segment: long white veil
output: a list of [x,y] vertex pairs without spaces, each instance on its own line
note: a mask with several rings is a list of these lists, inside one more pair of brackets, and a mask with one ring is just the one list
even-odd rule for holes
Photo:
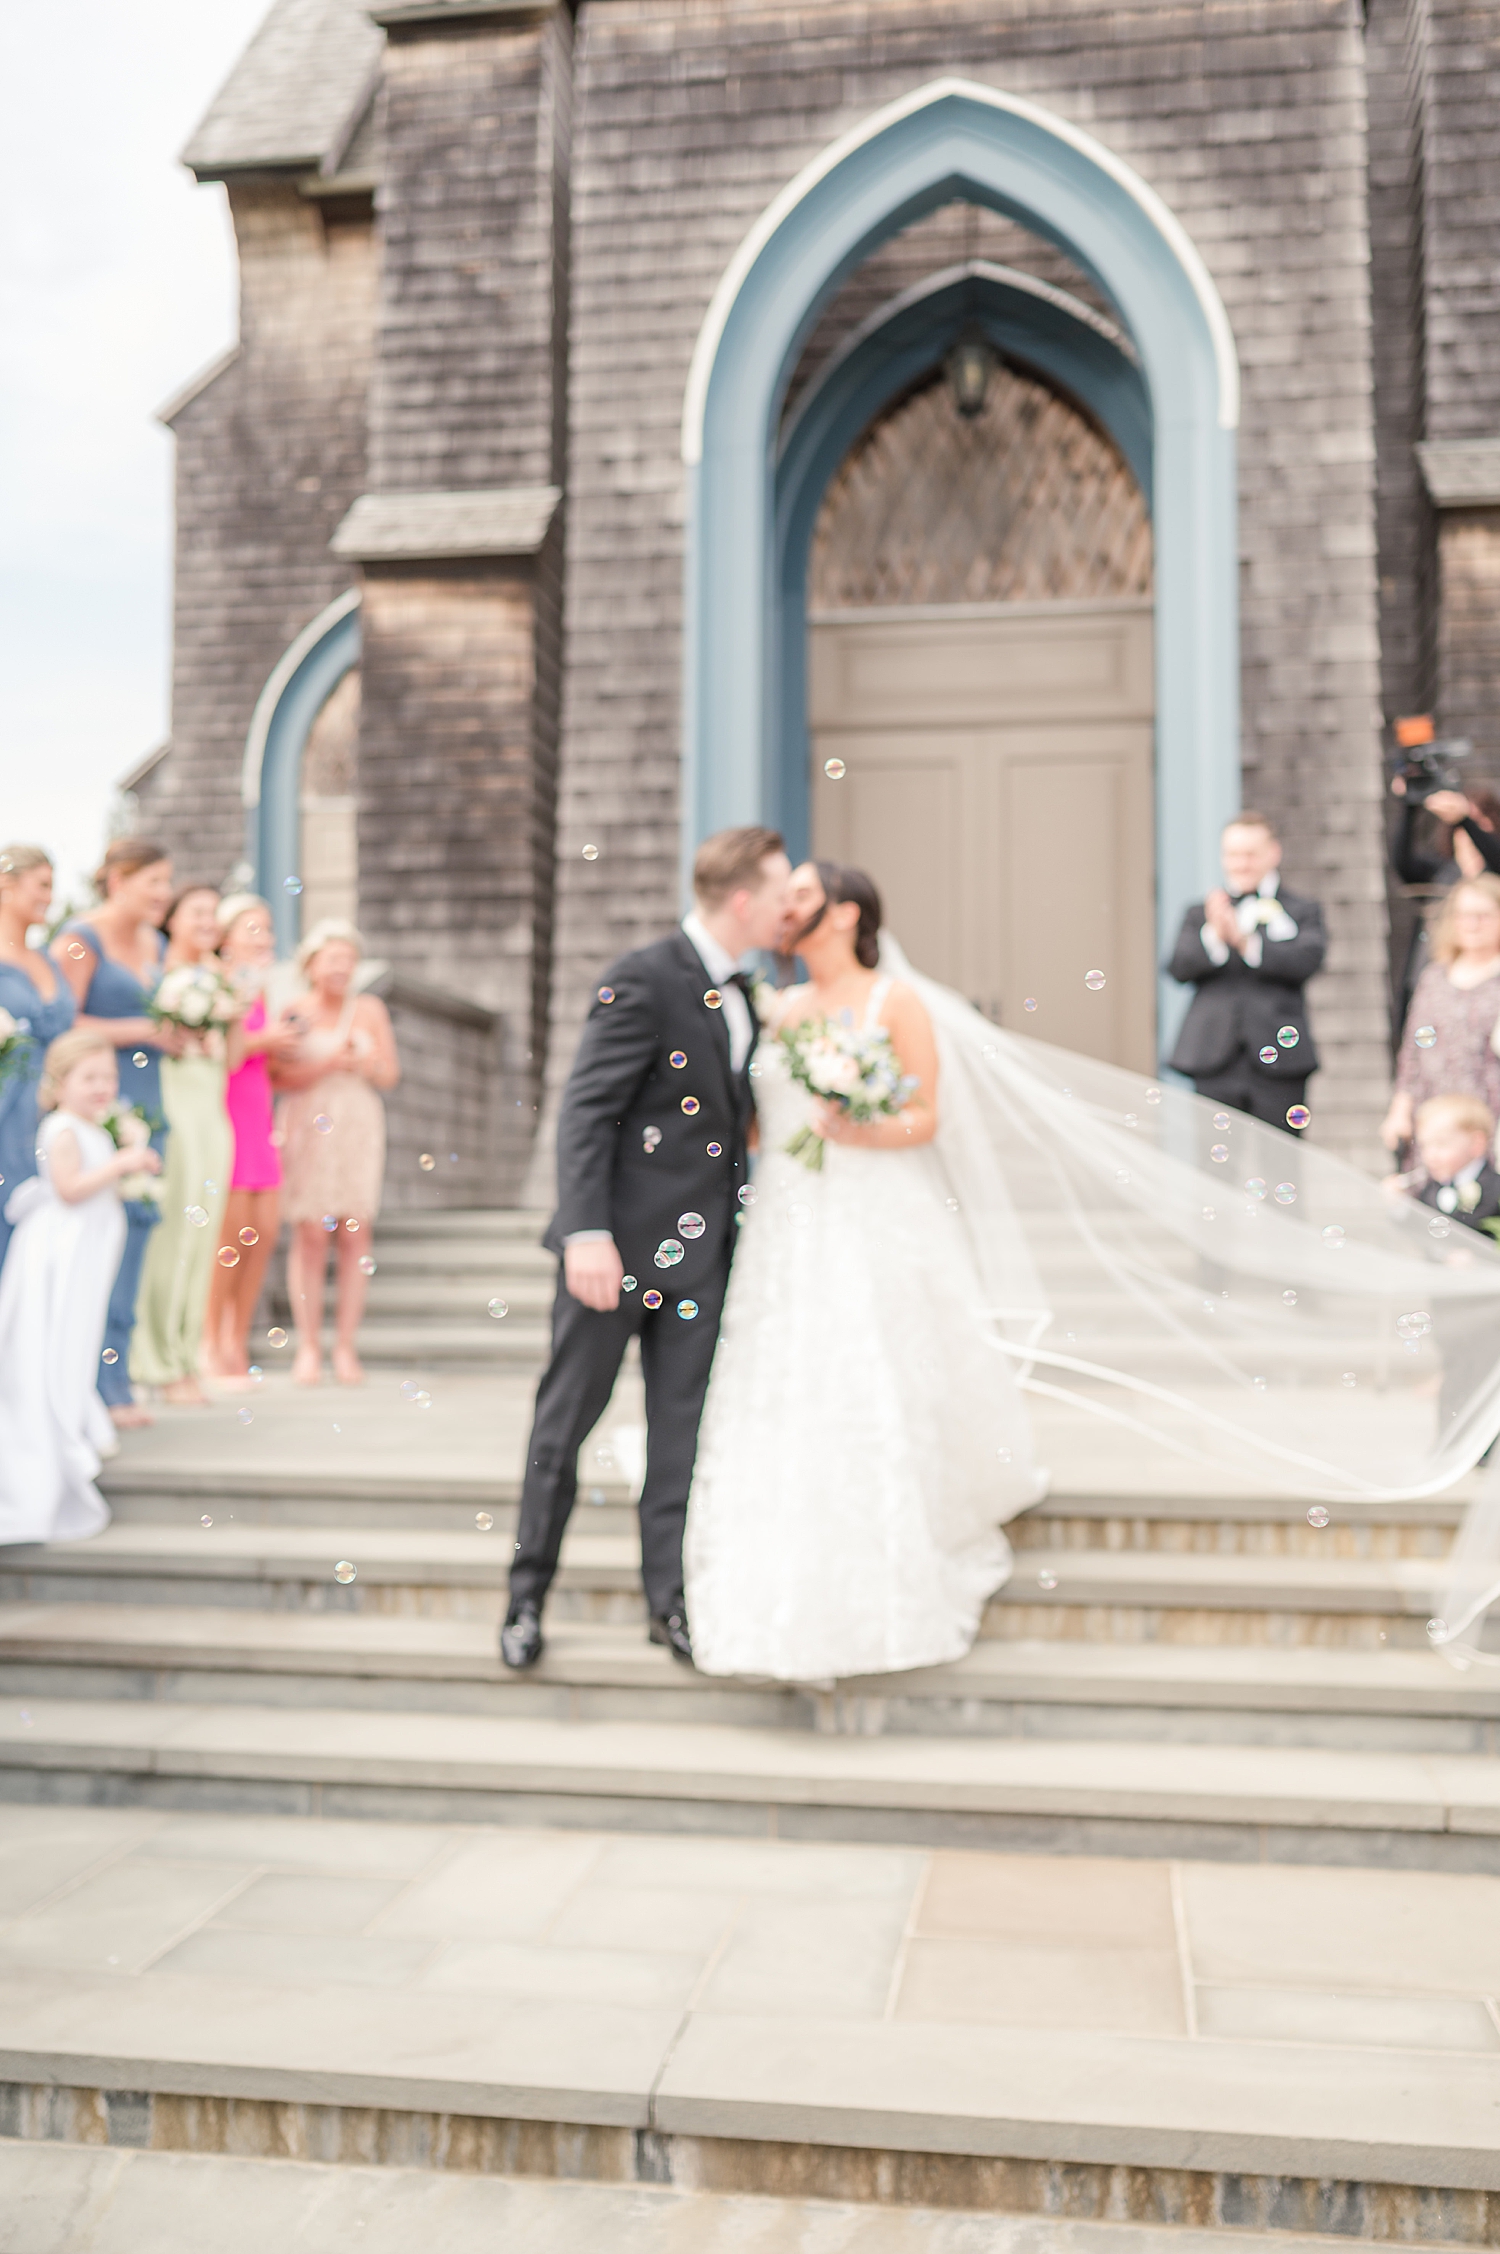
[[[1500,1432],[1500,1251],[1485,1238],[1379,1186],[1342,1160],[1190,1092],[996,1028],[953,992],[914,970],[891,935],[882,934],[881,965],[915,988],[936,1027],[940,1060],[938,1153],[970,1233],[1000,1344],[1039,1407],[1105,1428],[1111,1459],[1144,1480],[1169,1458],[1193,1460],[1236,1490],[1282,1491],[1320,1504],[1403,1502],[1440,1493],[1476,1463]],[[1485,1612],[1500,1585],[1500,1474],[1487,1481],[1455,1553],[1451,1618],[1433,1639],[1477,1658]]]

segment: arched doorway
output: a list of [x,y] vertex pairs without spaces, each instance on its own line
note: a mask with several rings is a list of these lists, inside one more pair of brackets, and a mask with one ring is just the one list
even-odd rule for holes
[[[822,496],[806,572],[812,850],[870,868],[881,885],[890,923],[916,962],[1006,1025],[1146,1071],[1155,1062],[1152,538],[1145,496],[1118,446],[1080,406],[1038,375],[1000,360],[972,333],[946,369],[933,369],[861,434]],[[1084,981],[1103,965],[1104,986]]]
[[[361,652],[360,597],[352,588],[326,607],[299,634],[275,666],[258,699],[247,736],[241,776],[247,859],[255,886],[273,905],[280,954],[293,953],[305,923],[317,919],[305,915],[303,860],[310,814],[321,896],[346,897],[354,872],[355,837],[352,774],[358,707],[358,687],[337,693],[359,663]],[[303,761],[314,742],[318,747],[305,794]],[[329,809],[318,801],[330,798],[343,802]],[[340,911],[319,906],[316,913]]]

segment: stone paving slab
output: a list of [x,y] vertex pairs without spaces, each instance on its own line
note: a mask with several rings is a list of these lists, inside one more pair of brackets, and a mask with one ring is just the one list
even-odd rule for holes
[[[667,2187],[507,2180],[394,2168],[332,2167],[296,2162],[92,2148],[67,2144],[0,2142],[0,2201],[7,2254],[265,2254],[268,2247],[293,2246],[306,2254],[406,2254],[423,2245],[452,2254],[638,2254],[1243,2254],[1245,2233],[1187,2230],[683,2191]],[[1276,2234],[1277,2254],[1328,2254],[1329,2241]],[[1369,2241],[1339,2238],[1344,2254],[1369,2254]]]

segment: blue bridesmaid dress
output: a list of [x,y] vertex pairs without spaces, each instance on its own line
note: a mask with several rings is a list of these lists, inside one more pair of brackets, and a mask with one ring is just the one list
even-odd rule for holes
[[55,995],[47,1001],[22,967],[0,961],[0,1004],[29,1034],[28,1046],[14,1053],[11,1062],[0,1070],[0,1266],[4,1261],[12,1231],[3,1210],[14,1189],[36,1174],[37,1092],[47,1045],[70,1027],[75,1017],[75,1001],[61,974],[54,969]]
[[[133,1397],[129,1376],[129,1354],[142,1266],[149,1234],[161,1218],[158,1206],[130,1199],[124,1206],[127,1224],[126,1243],[109,1302],[97,1390],[109,1408],[129,1404]],[[78,1014],[100,1020],[145,1017],[156,980],[144,985],[131,968],[107,957],[95,931],[83,920],[67,924],[55,944],[63,945],[69,933],[76,933],[93,950],[96,959],[93,974]],[[151,1147],[164,1152],[168,1136],[162,1107],[159,1048],[116,1049],[121,1101],[140,1110],[153,1125]],[[166,939],[161,937],[160,954],[165,954]]]

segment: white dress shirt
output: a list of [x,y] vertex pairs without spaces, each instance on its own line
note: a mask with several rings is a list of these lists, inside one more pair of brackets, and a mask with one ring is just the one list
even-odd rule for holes
[[721,989],[723,1013],[729,1038],[732,1068],[737,1072],[743,1067],[754,1041],[756,1031],[749,1001],[740,987],[728,985],[728,980],[740,967],[739,962],[710,933],[694,911],[682,919],[682,929],[702,961],[709,978],[710,987]]
[[[1250,968],[1261,968],[1263,936],[1282,943],[1297,936],[1299,927],[1278,901],[1279,871],[1273,870],[1260,882],[1256,893],[1244,895],[1236,905],[1235,914],[1240,931],[1249,935],[1243,952],[1243,959]],[[1206,920],[1200,929],[1200,939],[1205,952],[1216,967],[1224,967],[1232,950]],[[1266,915],[1262,904],[1268,901],[1275,904],[1273,913]]]

